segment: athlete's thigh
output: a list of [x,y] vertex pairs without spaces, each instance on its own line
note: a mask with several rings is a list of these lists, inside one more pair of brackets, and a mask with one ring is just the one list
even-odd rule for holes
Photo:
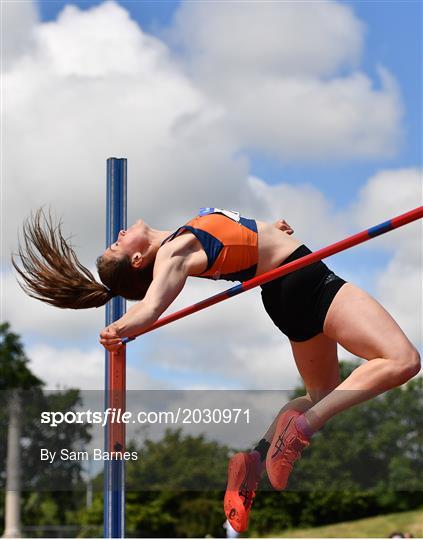
[[304,342],[298,342],[290,341],[295,361],[306,388],[313,400],[317,401],[340,384],[339,365],[337,351],[337,343],[322,333]]
[[410,342],[394,319],[376,300],[367,293],[351,283],[347,283],[339,291],[332,302],[325,319],[323,331],[326,336],[337,342],[354,355],[368,360],[381,357],[389,358],[394,356],[410,346]]

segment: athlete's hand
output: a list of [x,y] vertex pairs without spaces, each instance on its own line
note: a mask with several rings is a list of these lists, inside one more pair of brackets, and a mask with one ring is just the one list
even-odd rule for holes
[[292,235],[294,231],[290,225],[283,219],[280,219],[273,224],[276,228],[288,234],[288,235]]
[[109,352],[116,351],[120,349],[124,346],[122,343],[121,338],[118,333],[116,326],[112,324],[102,330],[100,334],[100,342]]

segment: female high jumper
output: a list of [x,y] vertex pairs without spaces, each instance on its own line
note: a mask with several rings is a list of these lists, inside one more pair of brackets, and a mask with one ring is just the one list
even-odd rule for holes
[[[250,510],[261,474],[265,467],[272,486],[279,491],[285,488],[294,463],[309,444],[314,433],[336,414],[406,382],[420,371],[420,360],[418,352],[392,317],[374,298],[356,286],[338,277],[322,262],[317,262],[261,286],[264,308],[276,326],[289,338],[294,358],[307,392],[284,406],[255,448],[250,453],[239,453],[231,457],[228,468],[228,483],[224,501],[225,513],[234,529],[240,532],[247,530]],[[24,224],[23,241],[13,263],[21,278],[21,284],[29,295],[57,307],[77,309],[99,307],[118,295],[130,300],[139,300],[120,319],[101,331],[100,342],[109,352],[123,347],[121,339],[137,334],[155,322],[181,292],[189,276],[240,281],[246,280],[311,253],[292,233],[292,229],[284,220],[271,224],[244,218],[235,212],[208,208],[173,232],[154,229],[141,220],[126,230],[120,231],[118,238],[96,261],[101,283],[79,262],[75,253],[62,234],[61,228],[40,210]],[[368,361],[355,369],[345,381],[340,381],[337,347],[338,343],[354,355]]]

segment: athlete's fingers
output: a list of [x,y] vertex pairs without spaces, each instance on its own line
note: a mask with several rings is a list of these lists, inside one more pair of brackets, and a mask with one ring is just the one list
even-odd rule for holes
[[112,324],[101,331],[99,338],[100,343],[110,352],[116,351],[120,349],[123,345],[121,341],[121,337],[118,334],[116,327]]
[[100,338],[107,339],[120,338],[116,328],[112,325],[103,329],[100,334]]
[[292,227],[283,219],[278,219],[274,224],[275,227],[284,232],[285,232],[290,235],[293,234],[294,231]]
[[119,349],[124,346],[120,340],[105,340],[101,339],[100,342],[109,352],[120,350]]
[[100,343],[104,345],[107,344],[113,345],[121,343],[121,338],[102,338],[98,341],[100,341]]
[[114,340],[119,340],[121,339],[120,336],[116,335],[115,333],[107,332],[102,332],[99,337],[100,339],[109,340],[107,339]]
[[293,234],[294,231],[292,227],[284,220],[282,220],[283,226],[283,231],[290,235]]

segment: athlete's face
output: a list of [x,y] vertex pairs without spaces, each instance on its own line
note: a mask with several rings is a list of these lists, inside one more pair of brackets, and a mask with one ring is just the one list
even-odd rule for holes
[[119,232],[117,240],[105,251],[105,255],[109,255],[111,254],[117,256],[126,255],[132,258],[135,253],[139,252],[143,253],[147,246],[147,226],[143,220],[139,220],[129,228]]

